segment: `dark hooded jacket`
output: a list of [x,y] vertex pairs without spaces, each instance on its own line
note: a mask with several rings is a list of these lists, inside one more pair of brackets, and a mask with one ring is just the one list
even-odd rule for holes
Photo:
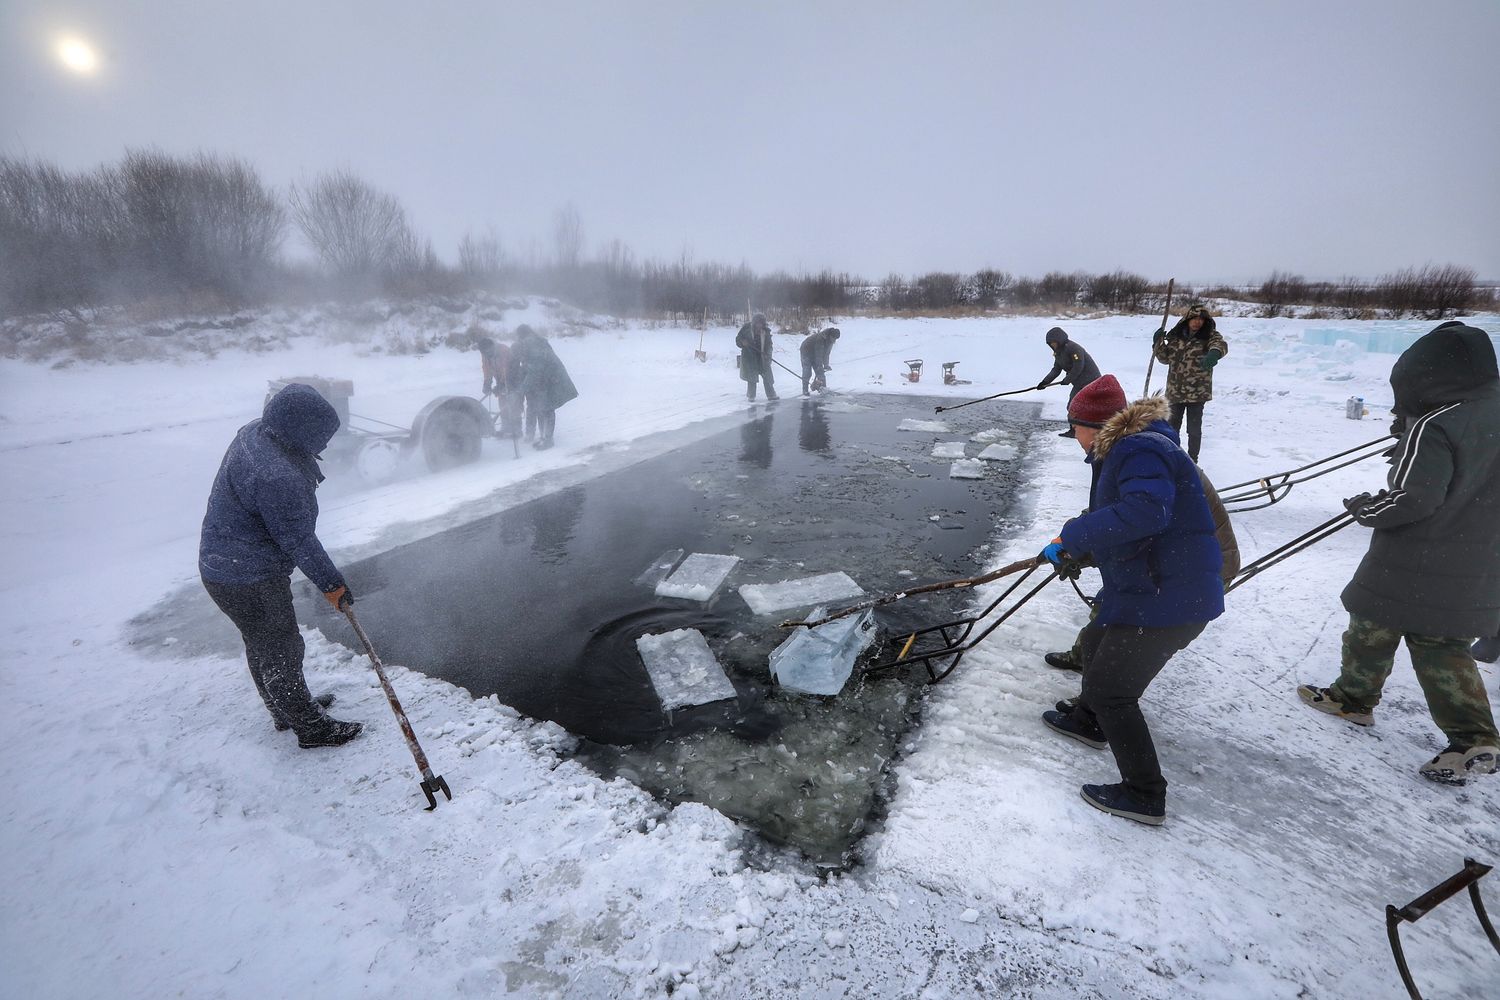
[[530,404],[543,409],[555,410],[579,395],[565,367],[548,341],[526,327],[518,328],[518,337],[512,350],[512,357],[518,361],[520,370],[520,388]]
[[1099,368],[1087,351],[1069,338],[1061,328],[1053,328],[1046,336],[1046,341],[1054,353],[1054,366],[1043,380],[1043,384],[1050,385],[1062,374],[1061,384],[1072,386],[1075,394],[1080,389],[1097,380],[1101,374]]
[[293,383],[283,388],[267,401],[261,418],[242,427],[229,447],[212,486],[200,538],[199,568],[202,579],[217,584],[246,585],[289,574],[296,566],[322,591],[331,591],[345,583],[315,535],[318,507],[315,490],[322,477],[315,461],[339,427],[339,419],[332,405],[310,386]]
[[819,371],[827,369],[831,358],[831,350],[841,333],[837,328],[831,327],[805,337],[799,347],[799,353],[803,363]]
[[1388,476],[1388,487],[1355,515],[1358,523],[1374,529],[1367,552],[1342,595],[1344,607],[1353,614],[1401,632],[1452,638],[1488,637],[1500,629],[1500,380],[1493,343],[1484,331],[1451,320],[1423,336],[1400,356],[1390,374],[1396,409],[1406,424]]
[[1097,603],[1098,624],[1167,627],[1206,622],[1219,617],[1224,609],[1221,548],[1197,467],[1179,446],[1177,434],[1166,421],[1167,403],[1158,396],[1135,402],[1103,424],[1087,459],[1095,472],[1088,512],[1068,522],[1060,533],[1065,550],[1076,555],[1089,555],[1104,579]]
[[763,317],[757,315],[752,321],[741,327],[736,336],[735,344],[741,349],[738,360],[740,377],[747,382],[754,382],[759,378],[764,378],[769,384],[774,374],[772,370],[774,346],[770,329]]

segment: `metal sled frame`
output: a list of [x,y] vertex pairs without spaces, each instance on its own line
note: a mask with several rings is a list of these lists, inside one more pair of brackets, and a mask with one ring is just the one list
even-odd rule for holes
[[[920,663],[927,672],[930,685],[945,679],[958,665],[965,654],[981,642],[1040,591],[1059,576],[1049,564],[1038,563],[1020,576],[998,597],[978,614],[919,629],[906,635],[899,654],[893,659],[862,668],[862,676]],[[1031,589],[1012,606],[976,635],[971,636],[976,626],[990,615],[1038,569],[1047,565],[1048,575]],[[937,632],[941,637],[942,645],[938,648],[912,654],[912,648],[918,638]],[[951,658],[946,664],[938,665],[934,661]]]
[[1386,906],[1386,920],[1389,939],[1398,970],[1412,1000],[1423,1000],[1409,971],[1399,936],[1399,927],[1402,922],[1415,923],[1438,905],[1467,888],[1478,920],[1496,952],[1500,954],[1500,938],[1486,913],[1477,882],[1492,870],[1492,866],[1481,863],[1471,858],[1466,858],[1461,871],[1399,909],[1393,905]]
[[908,359],[902,362],[908,366],[908,371],[900,373],[901,377],[911,383],[916,383],[920,381],[922,366],[923,368],[923,359]]
[[955,369],[960,362],[955,361],[942,363],[944,384],[949,385],[954,385],[971,384],[971,380],[961,379],[957,376]]
[[[1220,499],[1229,513],[1240,513],[1266,508],[1284,499],[1295,485],[1315,479],[1342,468],[1385,454],[1390,449],[1393,436],[1388,435],[1381,438],[1288,471],[1232,485],[1220,490]],[[1337,464],[1328,464],[1357,452],[1362,453]],[[1306,475],[1297,475],[1315,469],[1319,470]]]

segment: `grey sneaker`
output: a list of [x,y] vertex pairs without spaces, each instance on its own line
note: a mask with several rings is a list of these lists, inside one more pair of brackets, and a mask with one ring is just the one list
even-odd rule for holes
[[1419,769],[1419,773],[1430,780],[1447,784],[1461,785],[1477,775],[1494,773],[1500,760],[1500,748],[1486,745],[1477,745],[1466,749],[1451,745]]
[[1329,688],[1309,685],[1300,685],[1296,691],[1304,703],[1317,710],[1346,720],[1356,725],[1367,727],[1374,724],[1373,712],[1369,710],[1346,707],[1343,703],[1333,697]]

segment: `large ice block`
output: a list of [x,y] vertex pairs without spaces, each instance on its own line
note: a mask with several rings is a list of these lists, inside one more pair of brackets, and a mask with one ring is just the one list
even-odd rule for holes
[[738,556],[700,553],[691,553],[672,574],[656,585],[655,592],[658,596],[706,602],[713,597],[739,560]]
[[978,453],[977,458],[981,460],[992,461],[1006,461],[1015,459],[1018,453],[1016,448],[1012,445],[995,443],[989,445]]
[[664,710],[669,711],[686,706],[703,704],[735,697],[736,692],[701,633],[694,629],[680,629],[664,633],[640,636],[636,641],[637,648]]
[[771,584],[752,584],[740,586],[739,593],[755,614],[768,614],[785,609],[803,607],[826,602],[863,596],[865,592],[846,574],[840,571]]
[[654,560],[634,581],[636,585],[656,587],[673,569],[682,558],[684,554],[683,548],[673,548],[665,551]]
[[897,426],[897,431],[914,432],[948,433],[949,427],[944,421],[907,418],[900,421]]
[[933,458],[942,459],[960,459],[965,457],[965,444],[961,441],[943,441],[935,444],[931,454]]
[[[849,678],[855,661],[874,639],[875,627],[872,609],[866,609],[817,627],[798,629],[770,654],[770,667],[773,678],[784,688],[802,693],[829,696],[838,694]],[[819,618],[826,612],[820,607],[812,613]]]
[[981,479],[985,477],[984,463],[976,459],[962,459],[952,463],[950,470],[950,478],[959,479]]

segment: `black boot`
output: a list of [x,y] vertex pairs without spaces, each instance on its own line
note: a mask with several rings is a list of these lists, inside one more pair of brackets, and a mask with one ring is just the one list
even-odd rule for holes
[[[336,701],[335,694],[328,692],[319,695],[314,698],[315,703],[324,709],[328,708]],[[290,725],[282,720],[275,721],[275,729],[278,731],[285,731],[290,729]]]
[[298,744],[300,748],[336,747],[345,744],[359,735],[362,730],[362,723],[325,719],[322,724],[305,734],[298,734]]
[[1084,667],[1073,659],[1071,651],[1064,652],[1049,652],[1044,655],[1044,662],[1054,668],[1082,673]]
[[1487,663],[1493,663],[1500,659],[1500,636],[1481,638],[1473,644],[1471,654],[1475,660]]

